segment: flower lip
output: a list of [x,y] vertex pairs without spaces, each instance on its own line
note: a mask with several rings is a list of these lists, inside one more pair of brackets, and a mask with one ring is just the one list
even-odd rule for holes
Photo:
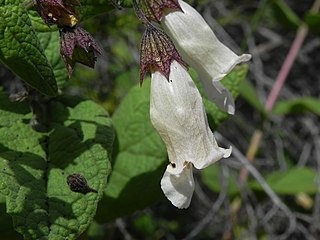
[[171,174],[167,169],[165,172],[162,179],[161,180],[161,188],[163,191],[166,197],[170,200],[173,205],[179,208],[188,208],[191,202],[191,201],[195,186],[192,171],[192,167],[190,164],[190,167],[186,168],[179,174]]

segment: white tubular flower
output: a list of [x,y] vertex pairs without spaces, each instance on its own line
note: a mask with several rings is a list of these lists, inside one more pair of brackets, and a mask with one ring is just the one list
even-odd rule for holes
[[182,11],[174,11],[162,16],[161,23],[166,33],[170,36],[184,61],[197,71],[203,84],[205,92],[208,98],[216,103],[217,105],[231,114],[234,114],[234,102],[230,93],[220,84],[216,82],[220,80],[225,76],[238,64],[250,60],[251,56],[250,54],[237,55],[227,47],[219,41],[209,26],[198,12],[193,8],[182,0],[178,0]]
[[231,149],[225,149],[218,146],[213,134],[208,125],[206,113],[203,105],[202,98],[192,79],[184,67],[174,59],[170,66],[169,81],[160,71],[152,72],[150,104],[150,117],[153,125],[160,135],[167,148],[170,164],[168,165],[161,181],[161,187],[167,198],[171,201],[173,205],[179,208],[188,208],[194,191],[194,183],[192,171],[192,165],[198,169],[204,168],[222,158],[230,157]]

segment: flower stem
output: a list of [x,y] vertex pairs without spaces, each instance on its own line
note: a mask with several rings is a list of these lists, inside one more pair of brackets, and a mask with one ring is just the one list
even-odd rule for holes
[[133,7],[137,16],[142,22],[145,26],[149,26],[152,25],[150,21],[149,21],[145,15],[141,10],[137,2],[135,1],[137,0],[133,0],[132,3],[133,3]]
[[265,105],[265,109],[268,113],[272,111],[274,105],[285,82],[294,62],[298,53],[301,48],[303,42],[308,33],[308,28],[306,24],[302,24],[298,29],[296,36],[288,54],[284,62],[273,86],[272,90],[269,95],[267,101]]

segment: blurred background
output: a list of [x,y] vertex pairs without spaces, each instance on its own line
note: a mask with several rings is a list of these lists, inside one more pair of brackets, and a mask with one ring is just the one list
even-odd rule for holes
[[[94,223],[81,238],[88,239],[228,239],[320,239],[320,142],[319,127],[320,105],[320,15],[308,13],[315,1],[277,0],[257,0],[253,1],[241,0],[193,0],[188,2],[200,12],[222,42],[238,54],[243,53],[252,53],[252,59],[248,64],[248,75],[241,87],[241,93],[236,102],[236,114],[232,116],[217,129],[216,140],[227,146],[232,144],[234,149],[232,156],[201,172],[195,171],[196,188],[191,205],[187,210],[178,210],[164,197],[154,205],[128,216],[103,224]],[[144,28],[140,23],[131,9],[114,9],[108,13],[93,17],[81,24],[97,41],[104,51],[103,55],[98,57],[95,70],[77,64],[73,75],[64,88],[63,92],[92,99],[101,105],[112,115],[131,88],[139,82],[139,47]],[[301,26],[303,20],[309,25],[303,26],[308,32],[277,100],[272,112],[268,114],[263,109],[281,68]],[[3,81],[5,79],[15,79],[13,75],[0,64],[0,79],[7,90],[11,91],[18,85]],[[250,152],[254,146],[258,148],[255,155]],[[249,173],[242,169],[245,163],[249,168]]]

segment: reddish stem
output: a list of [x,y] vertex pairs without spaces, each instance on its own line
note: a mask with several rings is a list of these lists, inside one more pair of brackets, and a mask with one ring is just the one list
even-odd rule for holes
[[274,85],[268,97],[267,101],[265,105],[265,109],[267,112],[271,112],[274,105],[285,82],[294,62],[304,40],[308,33],[308,29],[307,25],[303,24],[299,27],[296,36],[288,54],[285,60],[277,77]]
[[[274,105],[285,82],[295,60],[299,51],[300,50],[304,40],[308,33],[308,26],[303,23],[298,29],[294,40],[292,44],[288,54],[281,68],[277,77],[274,85],[268,97],[266,102],[265,107],[266,112],[270,113],[272,110]],[[259,130],[255,130],[251,139],[251,141],[247,151],[246,156],[249,161],[253,161],[259,148],[262,138],[263,132]],[[243,168],[240,173],[239,177],[241,182],[246,182],[248,177],[248,170],[245,168]],[[310,13],[315,13],[319,12],[320,4],[320,0],[316,0],[310,10]]]

